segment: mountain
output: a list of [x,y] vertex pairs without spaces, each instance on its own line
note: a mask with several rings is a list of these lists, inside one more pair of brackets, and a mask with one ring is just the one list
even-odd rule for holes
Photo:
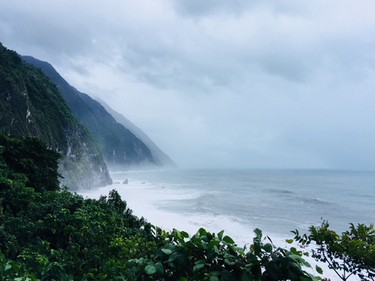
[[62,156],[59,162],[59,173],[64,177],[59,181],[72,189],[87,188],[106,185],[112,182],[108,170],[96,141],[90,133],[74,116],[57,88],[44,73],[32,65],[25,63],[17,53],[6,48],[0,42],[0,133],[9,135],[28,136],[36,136],[45,142],[49,148],[59,152]]
[[68,83],[49,63],[39,60],[29,56],[24,56],[23,59],[27,62],[39,68],[54,82],[74,114],[89,130],[97,139],[107,165],[112,168],[131,168],[169,165],[173,162],[162,152],[156,146],[148,137],[142,137],[133,130],[129,130],[128,126],[130,122],[122,123],[115,119],[100,103],[89,96],[79,91]]
[[112,109],[111,107],[102,100],[98,99],[102,106],[114,117],[117,122],[121,124],[128,129],[147,146],[150,150],[154,158],[158,163],[164,167],[177,167],[173,160],[156,145],[144,132],[125,117],[121,114]]

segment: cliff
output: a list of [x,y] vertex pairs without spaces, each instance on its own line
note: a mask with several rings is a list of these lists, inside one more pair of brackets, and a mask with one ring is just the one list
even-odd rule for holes
[[61,185],[66,185],[72,189],[87,188],[106,185],[112,182],[98,145],[88,130],[76,119],[55,85],[39,69],[24,62],[16,52],[6,49],[0,42],[0,133],[21,136],[36,136],[45,142],[49,148],[59,152],[62,156],[59,162],[59,172],[63,177],[60,181]]
[[56,85],[75,116],[78,119],[83,123],[97,140],[107,165],[111,167],[130,168],[163,166],[167,161],[161,160],[160,154],[155,154],[151,152],[150,142],[145,143],[142,139],[126,126],[114,118],[109,111],[97,101],[86,94],[82,93],[72,86],[48,63],[29,56],[24,56],[23,59],[29,63],[41,69]]

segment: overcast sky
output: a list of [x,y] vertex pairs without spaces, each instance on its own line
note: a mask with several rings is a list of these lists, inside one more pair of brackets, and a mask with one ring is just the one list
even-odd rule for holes
[[375,170],[375,0],[270,0],[105,0],[12,0],[0,2],[0,41],[7,47],[25,55],[29,55],[50,62],[67,81],[84,93],[101,98],[143,130],[181,167],[308,168],[353,169]]

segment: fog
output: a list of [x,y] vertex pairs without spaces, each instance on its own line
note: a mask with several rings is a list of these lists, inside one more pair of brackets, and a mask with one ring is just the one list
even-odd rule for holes
[[181,167],[248,168],[307,168],[369,170],[375,170],[375,109],[375,30],[375,1],[323,0],[252,1],[142,0],[79,1],[13,0],[0,2],[0,40],[6,47],[51,63],[67,81],[81,91],[104,100],[114,109],[121,113],[148,134],[154,142]]

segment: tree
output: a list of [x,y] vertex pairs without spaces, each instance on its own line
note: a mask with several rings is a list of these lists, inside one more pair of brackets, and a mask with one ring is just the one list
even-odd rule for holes
[[52,191],[60,189],[59,188],[58,158],[60,158],[60,154],[47,148],[45,144],[40,139],[33,137],[28,137],[24,139],[17,137],[9,137],[4,135],[0,135],[0,157],[2,158],[3,166],[5,162],[9,173],[15,174],[16,173],[25,175],[27,179],[26,185],[33,188],[38,191]]
[[354,225],[350,224],[349,230],[339,234],[329,228],[329,223],[325,221],[319,227],[311,226],[309,230],[309,234],[300,235],[297,230],[293,231],[295,235],[294,239],[298,242],[304,245],[308,245],[313,242],[317,247],[311,250],[312,255],[317,261],[321,261],[328,264],[328,267],[334,271],[339,276],[341,280],[347,280],[351,275],[356,275],[363,280],[375,280],[375,229],[373,225],[367,226],[363,224]]

